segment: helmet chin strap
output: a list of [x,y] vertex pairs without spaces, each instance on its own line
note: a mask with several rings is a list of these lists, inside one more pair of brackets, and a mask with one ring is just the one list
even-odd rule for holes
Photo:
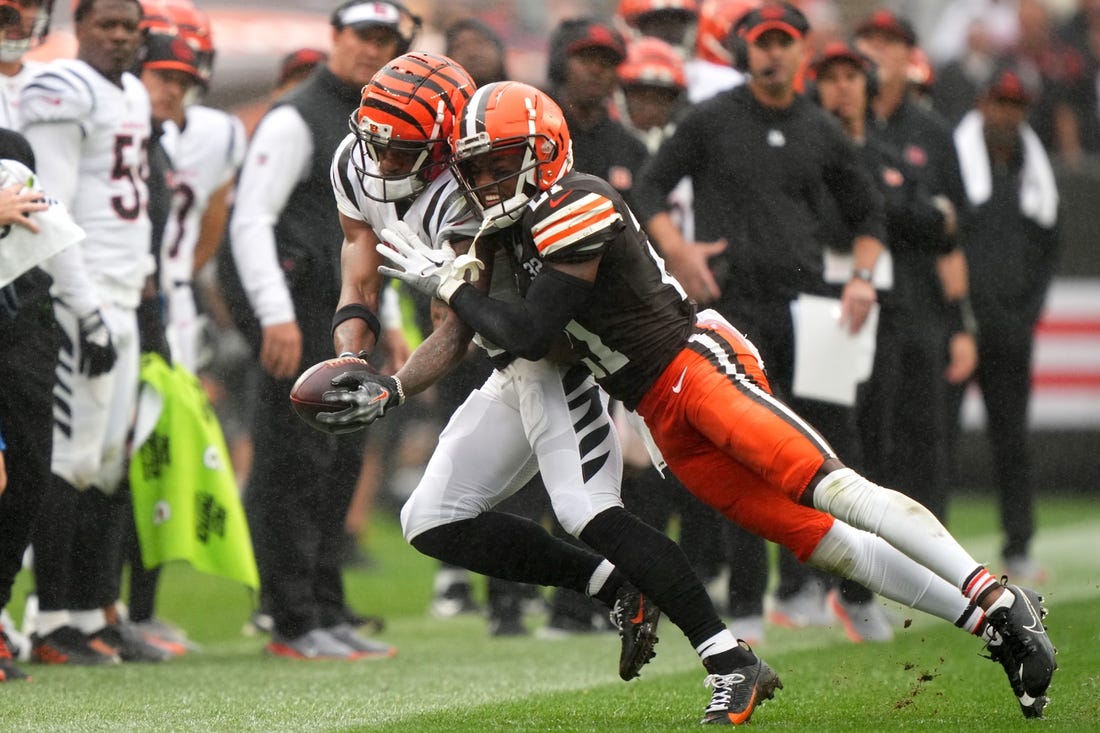
[[[524,208],[534,197],[539,190],[536,182],[538,170],[538,164],[533,155],[533,151],[529,145],[521,166],[520,172],[516,174],[517,181],[515,193],[506,200],[502,199],[499,203],[493,206],[500,206],[501,214],[490,218],[492,225],[501,229],[506,228],[520,219]],[[528,186],[535,193],[528,193]]]

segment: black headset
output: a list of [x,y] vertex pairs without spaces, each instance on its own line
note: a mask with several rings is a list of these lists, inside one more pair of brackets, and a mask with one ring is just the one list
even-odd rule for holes
[[748,73],[749,69],[748,54],[748,47],[747,43],[735,25],[727,36],[724,44],[729,52],[731,57],[731,65],[734,69],[743,73]]
[[[742,34],[745,28],[761,14],[761,8],[757,7],[745,13],[736,21],[725,39],[724,44],[731,56],[731,64],[733,68],[743,73],[749,73],[748,44]],[[783,6],[796,26],[801,25],[800,29],[804,35],[809,29],[809,24],[804,15],[797,7],[786,1],[778,4]]]
[[[413,13],[401,3],[390,0],[381,0],[384,4],[389,5],[397,9],[401,17],[394,28],[398,35],[399,39],[397,50],[397,55],[402,55],[408,52],[416,39],[423,25],[423,21],[421,17]],[[347,0],[334,10],[331,17],[331,25],[339,31],[344,27],[341,15],[349,8],[364,4],[366,4],[365,0]],[[402,28],[402,18],[408,22],[407,36]]]

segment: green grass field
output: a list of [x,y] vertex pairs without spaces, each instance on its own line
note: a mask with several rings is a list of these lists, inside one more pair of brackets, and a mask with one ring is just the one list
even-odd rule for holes
[[[657,731],[694,729],[709,698],[701,666],[678,629],[664,625],[657,656],[639,679],[625,684],[617,678],[618,639],[610,634],[554,641],[525,638],[490,639],[483,618],[434,619],[426,613],[434,564],[404,544],[391,518],[374,524],[368,548],[378,562],[376,569],[347,573],[351,605],[388,619],[382,638],[400,647],[393,660],[357,662],[295,662],[262,657],[263,638],[240,635],[252,605],[246,590],[234,584],[172,565],[162,579],[159,614],[186,627],[204,650],[162,665],[125,665],[107,669],[51,668],[27,665],[34,682],[0,685],[0,731],[460,731]],[[752,729],[779,731],[1100,731],[1100,498],[1047,499],[1040,505],[1036,554],[1052,574],[1045,588],[1051,633],[1060,653],[1046,721],[1024,721],[999,666],[981,657],[981,643],[944,622],[911,611],[912,623],[890,644],[853,645],[837,630],[792,631],[771,627],[758,651],[779,671],[786,688],[753,716]],[[979,498],[956,500],[949,526],[979,560],[995,560],[998,543],[992,504]],[[11,610],[19,612],[29,579],[23,575]]]

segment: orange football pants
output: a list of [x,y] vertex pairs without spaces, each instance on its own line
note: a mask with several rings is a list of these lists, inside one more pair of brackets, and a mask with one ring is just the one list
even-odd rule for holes
[[834,522],[832,516],[798,502],[825,459],[835,457],[826,440],[771,393],[759,354],[749,340],[712,310],[701,312],[693,336],[641,400],[636,411],[644,419],[672,472],[695,496],[747,530],[790,549],[802,561],[807,560]]

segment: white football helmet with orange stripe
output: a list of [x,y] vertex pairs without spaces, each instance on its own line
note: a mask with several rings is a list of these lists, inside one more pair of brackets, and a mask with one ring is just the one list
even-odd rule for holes
[[471,203],[484,219],[484,226],[507,227],[521,217],[525,206],[540,193],[547,191],[573,167],[572,141],[562,110],[550,97],[533,86],[513,81],[506,81],[487,85],[478,90],[460,114],[452,135],[453,171],[468,193]]

